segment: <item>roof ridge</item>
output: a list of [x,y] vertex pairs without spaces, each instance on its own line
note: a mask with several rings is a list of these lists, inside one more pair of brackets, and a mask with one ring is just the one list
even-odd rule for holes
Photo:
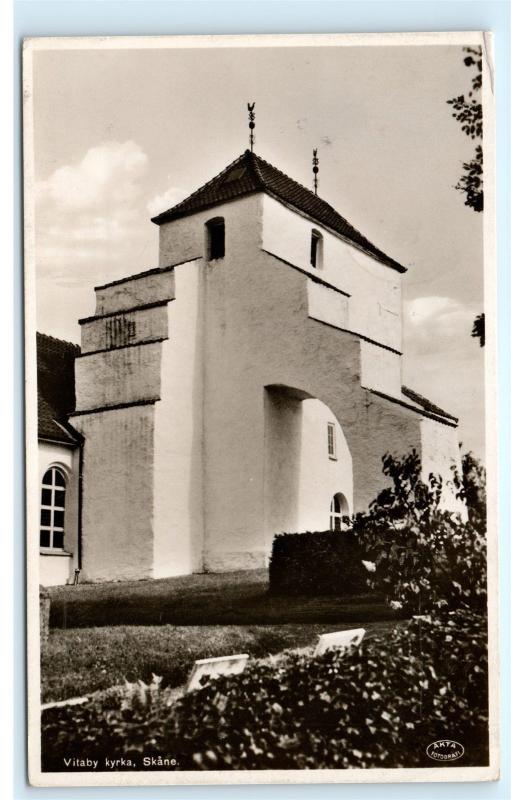
[[[329,206],[331,210],[340,216],[342,216],[328,202],[298,181],[285,173],[277,167],[270,163],[260,156],[254,153],[255,158],[263,162],[264,164],[277,172],[287,180],[291,180],[293,182],[305,191],[309,193],[313,198],[315,198]],[[264,184],[264,178],[262,178],[263,182]]]
[[256,177],[261,184],[266,188],[266,183],[260,169],[259,164],[259,160],[266,162],[262,158],[252,151],[246,150],[244,155],[250,157],[247,159],[252,167]]
[[[371,244],[365,235],[357,228],[332,205],[326,200],[298,181],[285,173],[283,171],[255,153],[254,157],[276,172],[284,178],[291,181],[309,194],[311,198],[327,206],[335,214],[340,217],[355,232],[369,244]],[[263,184],[268,190],[278,195],[278,191],[273,187],[268,187],[263,177],[261,176]],[[373,245],[372,247],[385,255],[380,249]],[[385,257],[393,261],[395,261],[388,256]]]
[[203,184],[177,204],[168,209],[163,211],[151,218],[151,222],[155,222],[161,216],[167,213],[167,211],[178,211],[183,204],[189,202],[189,200],[197,195],[224,175],[234,166],[243,159],[248,151],[244,151],[244,153],[239,156],[220,172],[210,179],[210,180]]

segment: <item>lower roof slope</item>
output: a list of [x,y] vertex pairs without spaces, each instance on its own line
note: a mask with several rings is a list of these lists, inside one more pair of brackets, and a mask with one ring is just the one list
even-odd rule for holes
[[69,444],[77,444],[79,440],[78,434],[74,431],[67,421],[67,416],[75,409],[75,387],[74,364],[76,356],[80,353],[80,346],[37,332],[37,378],[38,400],[38,438]]

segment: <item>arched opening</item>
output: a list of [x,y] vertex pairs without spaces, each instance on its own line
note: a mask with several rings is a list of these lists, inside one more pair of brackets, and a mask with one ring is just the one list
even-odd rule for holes
[[310,263],[312,267],[319,269],[322,267],[323,245],[323,238],[321,233],[314,228],[311,233]]
[[43,476],[41,488],[40,527],[40,547],[45,549],[58,550],[63,550],[65,529],[64,525],[66,493],[66,478],[64,472],[57,467],[53,466],[48,469]]
[[225,254],[225,222],[223,217],[217,217],[210,220],[206,223],[207,240],[206,247],[207,256],[208,260],[212,260],[224,258]]
[[[284,532],[324,531],[330,527],[333,512],[338,520],[336,529],[340,529],[341,518],[349,513],[353,494],[353,473],[352,458],[347,441],[339,421],[327,405],[304,390],[289,386],[273,384],[265,387],[265,457],[264,476],[265,536],[268,552],[275,535]],[[332,510],[332,497],[339,495]]]
[[333,496],[330,507],[330,531],[341,531],[343,525],[342,521],[343,517],[349,516],[349,507],[346,498],[342,493],[338,492]]

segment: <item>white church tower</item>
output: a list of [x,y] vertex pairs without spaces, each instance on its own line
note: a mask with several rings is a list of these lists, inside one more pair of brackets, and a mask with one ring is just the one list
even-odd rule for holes
[[[414,448],[419,452],[425,474],[434,471],[449,479],[451,464],[459,464],[456,419],[402,385],[402,320],[401,281],[406,269],[380,251],[321,198],[248,150],[221,173],[175,207],[153,218],[160,231],[160,267],[97,287],[95,316],[82,320],[82,351],[76,362],[76,410],[71,423],[84,436],[82,538],[84,580],[143,578],[260,567],[266,563],[275,533],[338,528],[341,514],[363,511],[384,485],[381,456],[387,451],[402,455]],[[444,503],[456,509],[456,500],[446,492]]]

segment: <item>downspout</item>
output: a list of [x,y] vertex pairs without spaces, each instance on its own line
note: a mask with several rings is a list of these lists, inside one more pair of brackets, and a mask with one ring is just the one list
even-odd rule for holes
[[83,437],[80,437],[79,450],[79,461],[78,484],[78,516],[77,559],[77,568],[80,572],[82,568],[82,517],[83,495],[83,471],[84,449],[84,441]]

